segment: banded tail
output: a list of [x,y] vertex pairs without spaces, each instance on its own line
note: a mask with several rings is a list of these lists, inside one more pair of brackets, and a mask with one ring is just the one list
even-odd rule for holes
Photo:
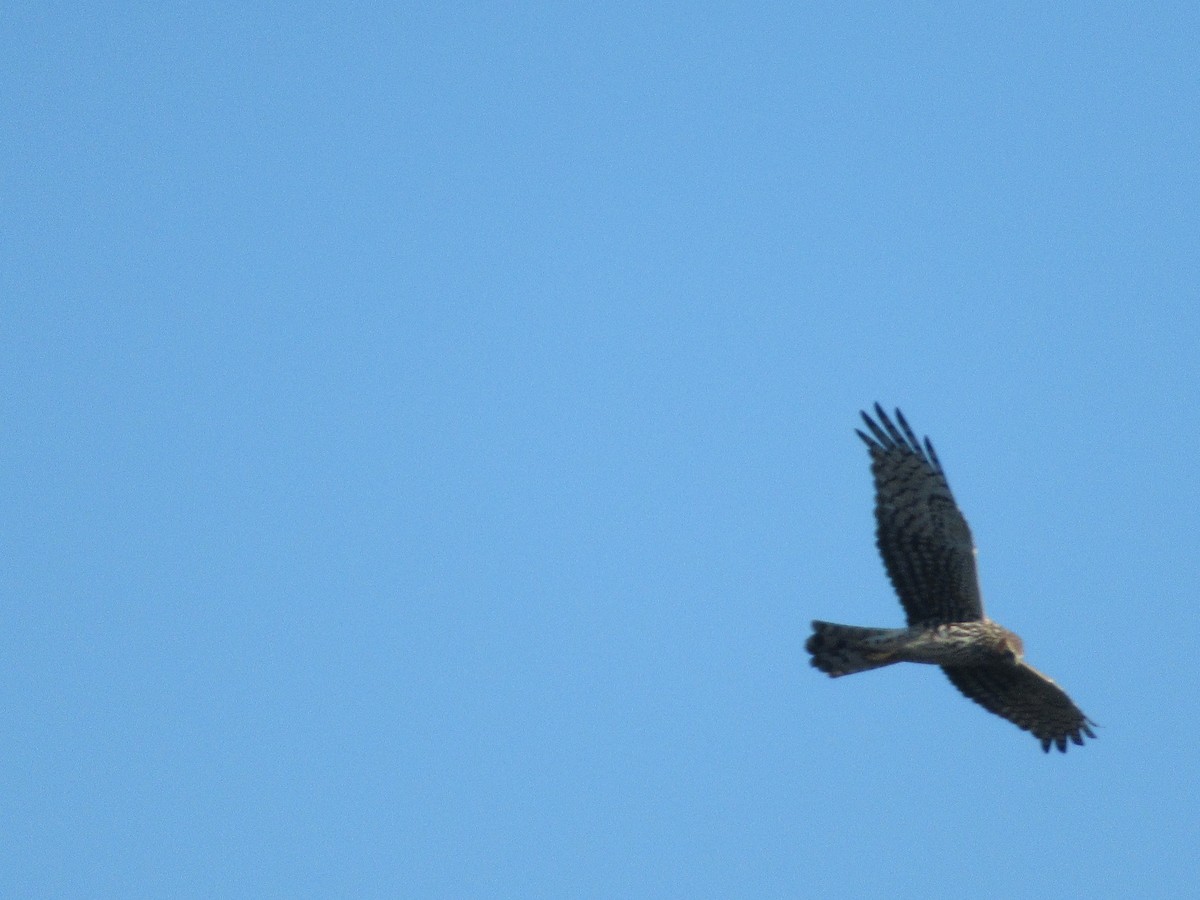
[[834,678],[886,666],[903,660],[896,655],[897,645],[896,638],[905,633],[907,629],[886,629],[842,625],[817,620],[812,622],[814,633],[806,643],[806,649],[812,656],[811,665]]

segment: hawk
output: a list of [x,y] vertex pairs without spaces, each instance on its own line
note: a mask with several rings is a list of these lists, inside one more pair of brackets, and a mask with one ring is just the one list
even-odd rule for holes
[[1090,721],[1055,682],[1024,662],[1022,639],[985,616],[976,570],[974,545],[967,522],[954,501],[944,471],[929,439],[919,442],[899,409],[895,411],[897,427],[877,402],[875,411],[878,422],[861,412],[870,434],[855,430],[868,447],[875,486],[876,541],[891,582],[906,613],[908,628],[892,629],[859,627],[816,621],[806,645],[813,666],[833,678],[903,662],[939,665],[959,692],[991,712],[1032,733],[1047,753],[1053,745],[1065,753],[1068,740],[1082,746],[1084,736],[1095,738]]

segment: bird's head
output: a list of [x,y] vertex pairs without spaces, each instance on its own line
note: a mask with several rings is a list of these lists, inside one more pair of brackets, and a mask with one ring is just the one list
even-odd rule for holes
[[1019,662],[1022,658],[1024,654],[1023,642],[1019,636],[1011,631],[1007,631],[1004,640],[1004,651],[1006,656],[1014,663]]

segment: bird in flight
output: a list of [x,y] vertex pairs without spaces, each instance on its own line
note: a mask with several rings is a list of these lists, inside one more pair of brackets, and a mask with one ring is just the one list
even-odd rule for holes
[[1047,753],[1052,746],[1065,753],[1068,741],[1082,746],[1084,735],[1095,739],[1091,722],[1055,682],[1024,662],[1022,639],[985,616],[976,570],[975,549],[967,522],[954,501],[943,470],[929,438],[920,443],[899,409],[895,411],[897,427],[877,402],[874,421],[865,411],[861,414],[869,433],[855,431],[868,447],[875,486],[876,541],[891,582],[906,613],[908,627],[896,629],[849,626],[816,620],[806,645],[813,667],[835,678],[905,661],[939,665],[959,692],[991,712],[1032,733]]

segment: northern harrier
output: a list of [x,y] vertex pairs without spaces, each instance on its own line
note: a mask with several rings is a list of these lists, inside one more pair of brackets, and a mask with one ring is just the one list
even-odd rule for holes
[[869,449],[876,492],[877,545],[906,615],[909,627],[898,629],[868,628],[813,621],[814,632],[806,644],[813,666],[834,678],[901,662],[938,664],[961,694],[1036,736],[1047,753],[1052,745],[1065,753],[1068,740],[1082,746],[1084,735],[1095,738],[1090,721],[1056,683],[1024,662],[1022,639],[985,616],[977,578],[974,547],[969,527],[953,498],[940,462],[928,437],[922,446],[897,408],[898,429],[878,404],[874,405],[878,423],[862,412],[869,433],[857,432]]

